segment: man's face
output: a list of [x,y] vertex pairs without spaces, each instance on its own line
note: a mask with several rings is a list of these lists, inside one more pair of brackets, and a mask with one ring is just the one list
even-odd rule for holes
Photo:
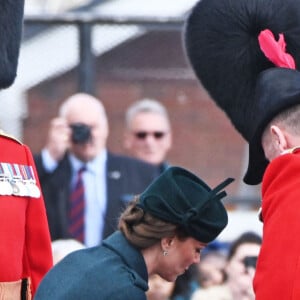
[[124,144],[126,149],[130,151],[132,155],[140,159],[152,164],[159,164],[163,162],[166,158],[167,154],[171,147],[172,139],[169,124],[165,117],[157,113],[149,112],[143,112],[137,114],[134,116],[125,136],[125,140]]
[[108,134],[108,128],[106,120],[100,112],[98,107],[88,102],[87,101],[86,105],[78,105],[71,108],[66,116],[67,121],[69,125],[76,123],[81,123],[86,125],[90,127],[91,131],[91,138],[87,143],[79,144],[71,143],[71,147],[70,150],[76,157],[85,162],[89,161],[93,159],[106,147],[106,143]]
[[255,271],[255,267],[251,267],[247,268],[245,265],[244,261],[246,257],[258,257],[260,250],[260,245],[252,243],[244,243],[237,248],[236,252],[227,264],[226,269],[227,279],[233,289],[241,295],[254,295],[252,285],[253,278]]

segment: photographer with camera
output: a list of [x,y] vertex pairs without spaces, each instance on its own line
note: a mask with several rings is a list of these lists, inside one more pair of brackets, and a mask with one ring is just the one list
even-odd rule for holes
[[106,149],[106,145],[109,131],[105,109],[100,101],[91,95],[80,93],[72,96],[63,102],[59,111],[59,116],[51,121],[49,130],[47,143],[41,153],[35,156],[35,160],[45,200],[50,231],[52,240],[72,238],[76,239],[89,247],[97,245],[116,229],[119,215],[133,195],[141,193],[158,174],[158,168],[136,159],[113,154]]
[[[224,269],[225,280],[224,283],[206,288],[200,285],[200,287],[192,296],[191,300],[254,300],[255,298],[252,284],[256,266],[256,262],[260,249],[262,241],[261,236],[253,232],[245,232],[236,239],[230,244]],[[198,269],[201,273],[201,268]]]

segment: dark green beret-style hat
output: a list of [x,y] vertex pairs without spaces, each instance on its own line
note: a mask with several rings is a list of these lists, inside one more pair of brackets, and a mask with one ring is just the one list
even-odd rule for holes
[[228,222],[228,218],[226,210],[220,199],[226,196],[226,192],[221,190],[234,180],[229,178],[213,189],[212,189],[204,182],[194,174],[180,167],[170,167],[159,176],[140,196],[140,200],[138,206],[150,214],[160,219],[183,227],[190,236],[204,243],[209,243],[217,237],[226,226]]

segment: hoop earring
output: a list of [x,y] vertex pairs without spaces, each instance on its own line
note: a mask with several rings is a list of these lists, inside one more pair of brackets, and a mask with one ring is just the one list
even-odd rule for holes
[[168,251],[166,250],[163,251],[163,256],[167,256],[168,255]]

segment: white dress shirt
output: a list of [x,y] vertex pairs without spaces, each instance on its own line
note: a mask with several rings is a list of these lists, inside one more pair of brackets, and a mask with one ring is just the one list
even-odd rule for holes
[[[107,203],[107,193],[106,170],[107,150],[103,151],[94,159],[85,164],[87,170],[83,174],[83,179],[85,191],[85,242],[84,242],[87,247],[95,246],[100,244],[102,240],[102,236],[104,225]],[[42,152],[43,165],[48,172],[53,172],[59,163],[53,160],[45,148]],[[75,182],[78,171],[84,164],[84,163],[71,154],[69,156],[72,169],[71,189]]]

